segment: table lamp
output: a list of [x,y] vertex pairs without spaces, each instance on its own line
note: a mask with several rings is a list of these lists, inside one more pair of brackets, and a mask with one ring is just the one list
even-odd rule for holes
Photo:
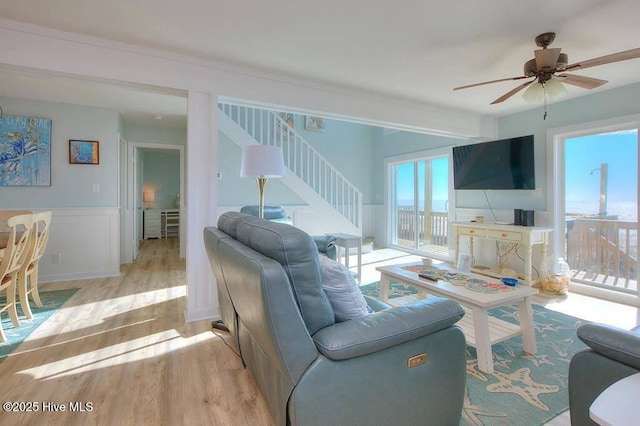
[[145,190],[147,191],[143,191],[143,200],[145,204],[145,208],[148,209],[152,209],[153,207],[153,203],[155,199],[155,192],[150,190]]
[[285,170],[283,152],[280,147],[264,145],[251,145],[244,148],[242,156],[241,169],[240,173],[242,177],[256,177],[259,194],[259,217],[264,218],[264,189],[269,178],[278,178],[284,176]]

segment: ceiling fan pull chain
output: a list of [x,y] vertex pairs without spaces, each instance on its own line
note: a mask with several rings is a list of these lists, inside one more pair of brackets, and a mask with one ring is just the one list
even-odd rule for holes
[[546,120],[547,114],[547,99],[548,97],[546,89],[544,82],[542,85],[543,89],[544,107],[544,111],[543,120]]

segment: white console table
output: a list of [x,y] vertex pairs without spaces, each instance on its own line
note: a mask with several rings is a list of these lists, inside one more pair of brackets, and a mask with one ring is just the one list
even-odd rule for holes
[[[534,227],[488,223],[464,222],[454,222],[453,224],[456,248],[455,260],[457,260],[460,249],[460,236],[469,237],[469,254],[473,257],[473,242],[474,238],[480,238],[508,243],[514,243],[523,245],[526,251],[524,255],[525,266],[524,275],[524,284],[531,286],[533,284],[532,275],[532,267],[533,247],[539,244],[543,260],[547,255],[547,250],[550,234],[554,229],[550,227]],[[487,270],[472,268],[472,271],[483,274],[487,274]]]

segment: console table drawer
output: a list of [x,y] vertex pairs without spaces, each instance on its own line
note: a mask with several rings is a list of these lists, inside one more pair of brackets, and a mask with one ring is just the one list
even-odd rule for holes
[[522,233],[518,232],[514,232],[497,230],[489,230],[489,238],[501,240],[505,240],[517,242],[523,242],[523,237]]
[[462,227],[458,227],[458,234],[461,235],[474,236],[478,237],[482,237],[486,236],[486,230],[484,229],[478,229]]

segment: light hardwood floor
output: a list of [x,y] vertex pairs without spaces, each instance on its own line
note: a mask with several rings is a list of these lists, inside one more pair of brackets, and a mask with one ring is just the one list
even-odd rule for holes
[[[78,292],[57,312],[41,326],[7,359],[0,364],[0,401],[39,402],[40,412],[21,413],[0,411],[0,424],[28,425],[267,425],[273,424],[265,403],[248,372],[243,369],[239,359],[212,330],[208,321],[185,324],[183,315],[185,307],[185,263],[178,256],[177,239],[143,240],[139,258],[135,263],[123,266],[121,277],[43,284],[42,291],[64,288],[79,288]],[[86,412],[69,412],[69,402],[92,402],[93,410]],[[65,405],[66,412],[42,412],[44,401]]]
[[[0,424],[27,425],[237,425],[268,426],[273,424],[268,409],[253,380],[221,337],[214,334],[208,321],[185,324],[183,316],[185,305],[185,263],[178,258],[178,239],[143,240],[139,258],[135,263],[123,266],[121,277],[43,284],[42,291],[64,288],[79,288],[78,292],[0,365],[0,401],[39,402],[40,412],[21,413],[0,411]],[[571,294],[564,298],[538,298],[536,302],[571,315],[614,324],[629,328],[637,322],[638,309],[598,301],[578,295]],[[380,279],[374,268],[383,264],[412,262],[420,258],[385,249],[363,255],[363,281],[370,282]],[[92,412],[69,412],[69,402],[92,402]],[[44,402],[64,404],[66,412],[42,412]],[[566,414],[547,424],[555,426],[570,425]]]

